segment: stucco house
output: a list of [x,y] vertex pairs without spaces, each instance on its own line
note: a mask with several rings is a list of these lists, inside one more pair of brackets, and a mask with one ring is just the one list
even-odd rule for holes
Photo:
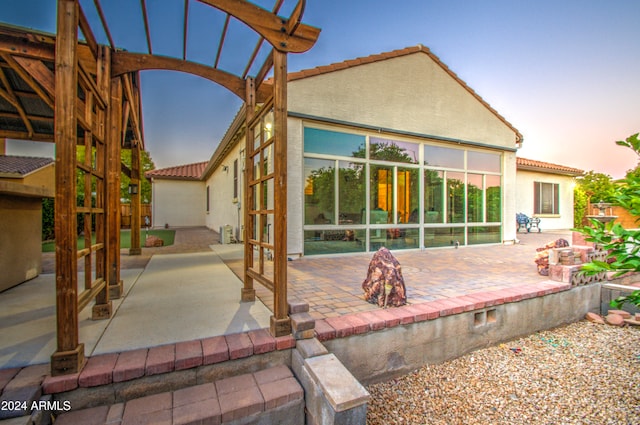
[[36,277],[40,274],[42,266],[42,198],[54,198],[54,161],[50,158],[43,158],[0,155],[0,271],[0,291],[4,290]]
[[[287,216],[287,249],[289,255],[305,255],[376,251],[382,244],[391,249],[419,249],[432,247],[506,242],[516,240],[515,214],[529,205],[518,206],[517,152],[523,141],[523,135],[423,45],[408,48],[292,73],[288,75]],[[243,172],[245,165],[245,111],[242,107],[200,177],[204,206],[198,208],[203,216],[193,220],[192,226],[203,223],[211,229],[231,228],[235,239],[241,240],[243,227]],[[168,204],[154,195],[154,216],[176,204],[175,197]],[[262,150],[267,170],[253,169],[257,178],[269,172],[271,148]],[[274,188],[265,183],[262,193],[268,209]],[[255,227],[271,240],[271,226],[268,220]],[[268,117],[263,121],[264,133],[269,134],[272,122]],[[166,183],[154,176],[154,186]]]
[[556,164],[522,158],[518,157],[517,162],[516,185],[516,204],[519,212],[531,217],[537,217],[541,219],[541,226],[546,230],[561,229],[569,229],[574,227],[574,194],[575,178],[584,174],[583,170]]
[[207,162],[182,165],[150,171],[144,174],[152,184],[152,196],[153,202],[152,207],[153,227],[179,227],[202,226],[206,225],[205,218],[206,195],[204,182],[201,178]]

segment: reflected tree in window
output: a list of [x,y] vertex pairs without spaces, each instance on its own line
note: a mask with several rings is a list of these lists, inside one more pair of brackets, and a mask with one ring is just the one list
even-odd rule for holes
[[486,190],[486,222],[501,222],[501,180],[500,176],[487,175],[486,178],[487,189]]
[[464,223],[465,219],[465,192],[464,173],[451,172],[447,174],[447,194],[448,202],[447,206],[448,220],[449,223]]
[[305,187],[305,224],[329,224],[334,223],[335,217],[335,176],[334,161],[305,158],[305,174],[306,178]]
[[344,161],[340,161],[338,170],[339,210],[339,224],[359,224],[364,222],[362,213],[366,207],[366,191],[364,175],[366,167],[362,164]]
[[482,175],[474,174],[469,174],[467,180],[467,218],[470,223],[483,221],[483,190]]

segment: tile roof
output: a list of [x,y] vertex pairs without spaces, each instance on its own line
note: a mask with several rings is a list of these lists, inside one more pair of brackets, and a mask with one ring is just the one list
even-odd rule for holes
[[168,179],[179,180],[200,180],[203,173],[208,163],[207,161],[203,162],[188,164],[148,171],[144,174],[148,178]]
[[517,157],[517,169],[548,172],[551,173],[578,176],[584,174],[584,170],[579,169],[556,164],[533,160]]
[[7,177],[20,178],[25,176],[54,162],[52,158],[33,157],[5,155],[0,155],[0,175]]
[[419,45],[358,58],[295,72],[288,73],[288,81],[293,81],[314,76],[381,61],[417,53],[422,53],[426,54],[447,73],[480,102],[515,133],[517,142],[521,142],[523,138],[522,134],[461,79],[428,48],[420,44]]

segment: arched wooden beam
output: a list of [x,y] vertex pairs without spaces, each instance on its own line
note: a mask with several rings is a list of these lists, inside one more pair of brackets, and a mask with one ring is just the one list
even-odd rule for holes
[[[145,70],[170,70],[183,72],[199,76],[219,84],[226,88],[243,100],[246,98],[246,90],[245,81],[241,78],[227,72],[204,65],[180,59],[163,56],[127,52],[123,51],[115,51],[112,55],[112,77],[116,77],[127,73]],[[258,98],[265,99],[269,96],[272,87],[264,87],[258,94]]]
[[229,14],[247,25],[263,37],[278,51],[290,53],[301,53],[310,49],[315,43],[320,33],[320,29],[300,23],[301,14],[304,9],[305,0],[300,0],[291,19],[282,18],[269,11],[251,3],[241,0],[198,0],[202,3],[209,5]]

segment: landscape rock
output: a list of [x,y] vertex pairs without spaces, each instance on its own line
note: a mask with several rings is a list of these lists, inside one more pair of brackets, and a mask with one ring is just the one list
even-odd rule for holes
[[623,317],[623,319],[629,319],[631,318],[631,314],[629,312],[622,310],[610,310],[609,309],[608,314],[615,314],[619,315]]
[[380,307],[399,306],[406,304],[406,290],[400,264],[390,251],[386,248],[382,246],[373,256],[368,268],[367,276],[362,285],[365,300],[370,303],[376,304]]
[[625,324],[624,319],[622,316],[614,313],[609,313],[605,318],[606,323],[607,323],[614,326],[622,326]]
[[585,315],[585,319],[593,323],[604,324],[605,324],[605,322],[601,315],[594,313],[590,312]]

